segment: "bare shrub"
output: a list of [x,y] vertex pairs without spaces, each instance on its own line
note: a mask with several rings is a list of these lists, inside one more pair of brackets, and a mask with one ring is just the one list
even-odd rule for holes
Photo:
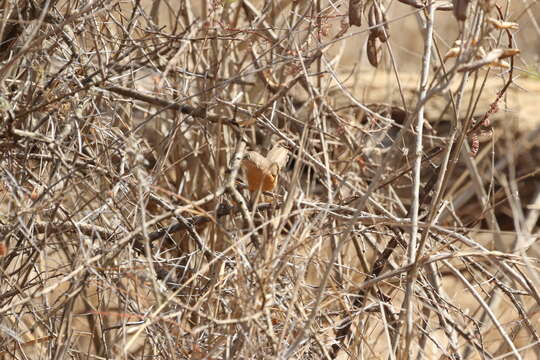
[[[540,90],[537,83],[518,76],[536,76],[526,49],[520,49],[519,24],[536,10],[484,0],[426,1],[274,1],[129,1],[21,0],[1,2],[0,33],[1,192],[0,357],[8,359],[126,358],[202,359],[313,358],[467,359],[539,356],[537,246],[540,204],[538,120],[535,112],[518,110],[536,102],[521,89]],[[424,48],[404,50],[408,42]],[[417,26],[402,25],[416,16]]]

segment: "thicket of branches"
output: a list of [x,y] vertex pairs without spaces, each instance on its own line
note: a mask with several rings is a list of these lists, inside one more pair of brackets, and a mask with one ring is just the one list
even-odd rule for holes
[[[540,356],[537,313],[540,300],[535,242],[540,208],[538,123],[524,134],[504,121],[519,68],[518,23],[533,7],[514,13],[510,3],[485,0],[426,1],[346,0],[216,1],[4,0],[0,10],[1,229],[0,256],[0,357],[22,359],[139,359],[147,357],[170,359],[332,358],[466,359]],[[406,91],[393,33],[406,32],[422,45],[414,91]],[[392,95],[377,102],[369,101],[370,84],[360,94],[355,87],[375,74],[384,74]],[[248,172],[269,178],[268,191],[255,190],[245,179]],[[459,37],[448,42],[438,34],[441,19],[452,22]],[[263,157],[274,146],[287,150],[286,164]],[[399,28],[404,17],[417,17],[418,28]],[[353,70],[340,65],[354,47]],[[495,92],[486,90],[492,78],[498,79]]]

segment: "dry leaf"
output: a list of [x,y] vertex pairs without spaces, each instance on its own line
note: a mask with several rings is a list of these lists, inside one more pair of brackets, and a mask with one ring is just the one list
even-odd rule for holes
[[466,20],[467,9],[469,4],[470,0],[453,0],[454,7],[453,11],[455,16],[457,20],[462,21]]
[[363,9],[364,5],[362,0],[350,0],[349,3],[349,24],[352,25],[361,26],[361,24],[363,13]]
[[279,169],[283,168],[286,164],[288,159],[288,150],[278,144],[278,145],[273,146],[273,147],[269,152],[267,155],[267,159],[271,162],[277,164]]
[[369,61],[371,65],[377,68],[380,63],[382,54],[381,43],[376,33],[370,33],[367,41],[366,48],[367,56]]
[[279,172],[286,163],[288,158],[288,150],[277,144],[269,152],[266,157],[254,151],[248,152],[242,161],[242,165],[246,173],[248,187],[251,192],[257,191],[260,187],[262,191],[269,191],[273,190],[277,183]]

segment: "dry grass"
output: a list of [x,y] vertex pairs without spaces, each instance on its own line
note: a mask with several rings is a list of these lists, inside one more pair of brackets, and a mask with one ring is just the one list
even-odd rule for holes
[[[463,13],[464,0],[455,0],[453,11],[436,11],[436,5],[366,2],[365,17],[359,16],[362,2],[334,1],[134,1],[1,1],[0,48],[1,177],[0,308],[0,358],[11,359],[249,359],[253,358],[454,359],[534,358],[540,356],[538,313],[540,303],[537,242],[540,207],[540,124],[537,120],[538,71],[529,52],[516,53],[520,43],[538,43],[540,32],[521,31],[500,21],[534,23],[535,5],[472,1]],[[271,193],[247,188],[244,172],[263,169]],[[260,157],[277,143],[289,151],[287,164]],[[348,27],[349,10],[373,26]],[[364,51],[368,32],[377,46],[370,50],[371,68]],[[418,25],[400,27],[416,18]],[[389,21],[387,29],[376,21]]]

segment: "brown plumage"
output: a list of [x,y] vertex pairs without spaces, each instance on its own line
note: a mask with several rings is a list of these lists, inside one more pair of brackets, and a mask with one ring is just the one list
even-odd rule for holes
[[273,190],[277,183],[278,175],[282,167],[286,164],[288,156],[288,150],[277,144],[269,151],[266,157],[254,151],[248,152],[242,161],[242,165],[246,173],[248,187],[251,192],[257,191],[260,187],[262,191],[269,191]]

